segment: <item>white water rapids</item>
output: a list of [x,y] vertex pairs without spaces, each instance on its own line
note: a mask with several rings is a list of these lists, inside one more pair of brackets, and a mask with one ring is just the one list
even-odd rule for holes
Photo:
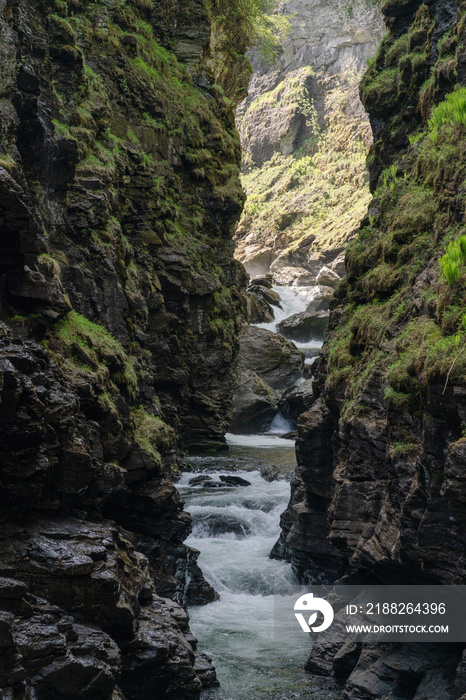
[[[188,482],[194,474],[185,474],[177,485],[193,519],[193,533],[186,543],[202,552],[198,561],[206,578],[220,594],[220,601],[208,605],[190,608],[191,629],[199,641],[199,647],[212,656],[221,687],[204,692],[202,700],[294,700],[331,700],[335,697],[322,680],[311,677],[302,669],[311,647],[307,636],[284,640],[274,639],[274,596],[288,596],[301,591],[288,563],[269,559],[270,552],[280,533],[279,518],[289,499],[289,483],[284,480],[266,482],[257,471],[234,470],[233,474],[252,482],[248,487],[218,488],[189,487]],[[235,456],[261,459],[262,464],[294,464],[294,442],[271,436],[235,436],[231,438],[228,460]],[[214,470],[212,458],[205,460],[213,479],[226,472],[219,456],[218,469]],[[196,458],[196,470],[203,469],[203,458]],[[296,624],[290,607],[290,624]]]
[[[278,413],[266,435],[226,435],[229,446],[228,456],[197,457],[190,460],[195,472],[206,472],[218,482],[219,476],[229,472],[250,482],[249,486],[215,488],[188,485],[193,473],[184,474],[177,486],[193,519],[193,533],[186,543],[201,552],[199,563],[205,577],[220,595],[220,601],[189,609],[192,633],[199,639],[199,647],[213,658],[221,688],[207,690],[201,697],[205,700],[335,700],[330,681],[306,674],[303,668],[312,647],[307,635],[296,634],[293,604],[302,592],[289,563],[270,559],[269,555],[280,534],[280,516],[287,506],[290,494],[290,483],[284,479],[268,482],[261,476],[260,469],[269,464],[282,473],[291,472],[295,466],[294,441],[278,437],[290,431],[294,425]],[[273,323],[258,325],[274,332],[282,319],[305,310],[316,294],[317,287],[275,287],[281,298],[281,309],[276,309]],[[311,338],[305,343],[295,343],[306,355],[306,363],[312,364],[322,345],[321,339]],[[274,627],[274,612],[280,607],[285,610],[285,625]],[[277,633],[277,629],[284,630],[285,640]],[[286,632],[288,624],[294,628],[290,634]]]

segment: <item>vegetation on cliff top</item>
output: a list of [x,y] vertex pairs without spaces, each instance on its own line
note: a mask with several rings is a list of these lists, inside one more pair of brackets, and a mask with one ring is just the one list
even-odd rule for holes
[[293,77],[253,102],[239,122],[240,131],[247,131],[247,124],[253,112],[261,111],[270,101],[276,110],[284,106],[291,110],[297,110],[308,123],[310,136],[300,148],[289,155],[276,154],[262,167],[251,167],[247,152],[244,157],[246,171],[242,178],[247,198],[236,236],[242,246],[251,244],[270,245],[273,240],[275,249],[284,254],[293,253],[310,234],[315,236],[310,251],[321,252],[342,248],[356,229],[367,208],[370,198],[366,175],[365,162],[367,149],[368,125],[361,117],[351,115],[351,104],[356,89],[357,75],[348,83],[347,78],[328,91],[326,98],[327,123],[323,126],[319,124],[315,108],[303,78],[303,73],[312,78],[314,74],[311,68],[300,69],[293,88]]
[[[462,185],[466,178],[466,90],[456,83],[456,71],[448,71],[449,80],[445,80],[445,63],[459,60],[460,50],[455,51],[465,16],[455,30],[440,39],[438,58],[431,38],[436,19],[424,4],[419,10],[408,32],[397,39],[390,34],[385,38],[378,56],[362,83],[361,92],[368,108],[377,114],[385,111],[386,125],[372,148],[369,160],[375,191],[369,212],[358,235],[347,248],[348,276],[337,292],[341,320],[326,349],[328,368],[326,391],[329,397],[344,396],[342,408],[347,416],[370,410],[363,400],[371,381],[384,384],[387,407],[398,410],[404,406],[412,416],[412,444],[419,444],[414,438],[429,385],[438,384],[442,393],[464,384],[466,375],[466,264],[464,226],[466,206]],[[404,100],[403,120],[399,111],[400,100]],[[404,150],[394,149],[394,143],[404,143]],[[392,456],[400,456],[402,452],[394,450]],[[425,85],[428,74],[433,78]]]

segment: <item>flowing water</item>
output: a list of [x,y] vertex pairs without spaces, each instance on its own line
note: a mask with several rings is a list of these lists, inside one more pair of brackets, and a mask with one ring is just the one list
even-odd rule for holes
[[[315,299],[319,292],[319,287],[313,286],[293,287],[289,287],[274,285],[273,290],[279,294],[281,302],[281,307],[274,307],[274,321],[267,323],[256,324],[258,327],[277,332],[277,325],[283,320],[295,314],[305,311],[309,303]],[[305,355],[305,364],[312,365],[320,351],[322,344],[322,337],[314,337],[305,342],[295,342],[295,344]]]
[[[295,468],[294,441],[279,437],[293,429],[293,424],[278,412],[266,435],[226,435],[229,446],[228,456],[190,458],[193,471],[208,473],[213,480],[220,484],[219,476],[233,473],[251,483],[247,486],[225,487],[189,486],[193,473],[184,474],[177,486],[193,519],[193,533],[186,543],[201,552],[199,563],[206,578],[220,594],[220,600],[210,605],[190,608],[191,630],[199,641],[200,648],[210,654],[216,667],[221,688],[205,691],[202,700],[333,700],[336,696],[328,679],[320,679],[305,672],[303,668],[311,649],[309,637],[296,630],[293,608],[294,601],[303,593],[288,563],[270,559],[269,555],[280,534],[280,516],[287,506],[290,494],[289,483],[284,476]],[[276,287],[282,301],[272,324],[258,324],[276,333],[279,321],[295,313],[303,312],[317,291],[311,287]],[[311,338],[305,343],[295,343],[305,354],[307,364],[312,364],[322,345],[321,338]],[[270,467],[283,478],[269,482],[260,474],[269,475]],[[280,608],[280,621],[277,625],[277,612]]]
[[[251,486],[227,488],[189,487],[188,482],[194,475],[186,473],[177,485],[193,519],[193,533],[186,543],[201,551],[199,562],[206,578],[220,594],[220,601],[208,605],[190,608],[191,628],[201,648],[212,656],[221,687],[204,692],[202,700],[332,700],[335,696],[329,688],[329,682],[311,676],[302,669],[311,649],[308,637],[304,635],[281,639],[274,636],[274,604],[278,599],[295,600],[301,591],[288,563],[269,559],[270,552],[280,533],[279,518],[289,499],[289,483],[285,480],[266,482],[258,469],[264,465],[295,466],[294,443],[271,435],[247,436],[228,436],[230,448],[228,457],[198,458],[193,462],[197,471],[207,471],[215,481],[221,474],[230,473],[233,458],[241,466],[247,458],[249,470],[242,469],[233,473],[251,482]],[[297,625],[290,606],[290,625]]]

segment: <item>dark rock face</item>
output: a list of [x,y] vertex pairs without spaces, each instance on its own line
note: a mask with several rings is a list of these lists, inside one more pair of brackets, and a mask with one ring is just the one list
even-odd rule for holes
[[240,336],[240,349],[238,359],[238,374],[236,387],[233,399],[233,415],[229,430],[235,433],[255,433],[264,431],[269,427],[278,409],[278,404],[285,390],[304,374],[304,356],[293,343],[281,336],[265,329],[254,326],[245,325]]
[[296,420],[300,415],[304,413],[312,406],[314,398],[313,391],[313,379],[308,379],[296,387],[292,387],[284,392],[279,404],[279,408],[285,418],[289,418]]
[[[361,84],[361,95],[371,118],[375,139],[369,159],[372,188],[375,195],[358,236],[346,251],[347,275],[332,301],[329,329],[314,383],[315,403],[298,421],[298,464],[289,506],[282,518],[283,532],[273,555],[287,558],[302,581],[356,578],[356,582],[465,584],[466,545],[464,498],[466,368],[461,315],[465,312],[465,266],[460,263],[457,280],[448,280],[438,264],[448,242],[457,238],[466,212],[458,186],[464,175],[464,129],[451,119],[439,123],[437,139],[427,118],[455,87],[464,89],[465,36],[464,7],[440,1],[426,5],[419,2],[389,2],[383,7],[390,30]],[[347,647],[336,626],[332,640],[316,644],[306,667],[314,673],[336,676],[342,683],[341,698],[352,700],[388,698],[443,698],[453,700],[464,695],[463,645],[376,644]]]
[[178,448],[223,445],[230,415],[233,373],[247,277],[232,256],[232,233],[244,199],[238,177],[240,150],[234,124],[234,105],[244,92],[249,69],[235,38],[235,65],[230,62],[231,32],[214,10],[209,19],[204,3],[190,0],[178,8],[176,21],[167,5],[128,2],[62,5],[22,0],[1,6],[0,137],[0,549],[0,695],[24,700],[168,698],[194,700],[216,677],[209,659],[196,650],[183,607],[188,603],[201,604],[217,598],[196,563],[199,554],[182,543],[193,527],[171,480],[178,468]]

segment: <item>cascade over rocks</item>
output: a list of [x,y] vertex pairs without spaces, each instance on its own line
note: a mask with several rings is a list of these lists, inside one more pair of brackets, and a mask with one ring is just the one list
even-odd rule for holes
[[167,4],[133,2],[66,4],[22,0],[2,5],[0,24],[2,63],[0,91],[0,523],[0,696],[22,700],[141,700],[145,698],[197,700],[203,687],[216,683],[210,659],[197,650],[183,606],[214,601],[217,596],[197,565],[198,552],[182,543],[193,527],[172,481],[179,468],[180,449],[225,446],[224,434],[230,420],[237,338],[243,319],[247,276],[232,255],[232,236],[244,199],[239,179],[240,147],[234,124],[234,108],[245,92],[249,69],[235,26],[234,44],[227,18],[206,11],[205,3],[189,0],[177,8],[176,23]]

